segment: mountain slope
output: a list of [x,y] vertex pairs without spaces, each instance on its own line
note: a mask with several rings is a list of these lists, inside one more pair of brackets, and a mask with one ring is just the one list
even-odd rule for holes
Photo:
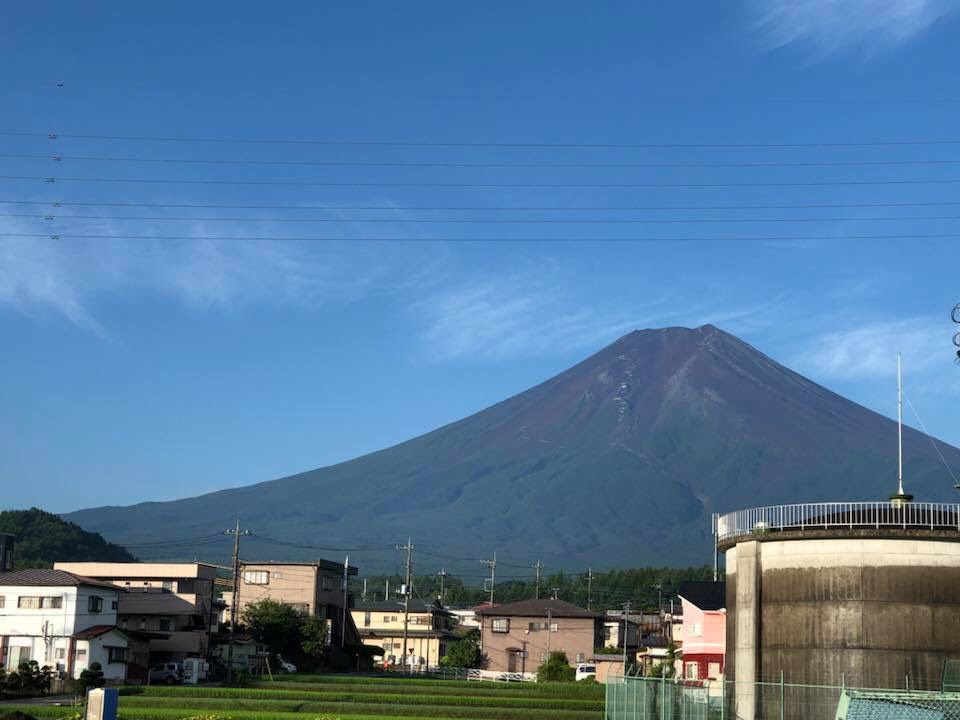
[[10,533],[16,536],[14,551],[15,568],[36,567],[51,567],[54,561],[89,561],[125,562],[137,560],[123,548],[105,541],[102,536],[85,531],[75,524],[66,521],[54,514],[35,508],[27,510],[0,511],[0,532]]
[[[279,540],[310,546],[375,545],[382,548],[410,534],[449,566],[498,551],[500,558],[523,565],[541,557],[553,567],[579,568],[710,562],[710,513],[757,505],[820,500],[884,499],[895,487],[896,429],[894,422],[845,399],[783,367],[737,338],[711,326],[635,331],[558,376],[472,416],[393,447],[340,464],[260,484],[177,501],[77,511],[66,517],[117,542],[208,535],[240,516],[248,527]],[[953,488],[926,437],[909,430],[904,434],[909,489],[920,499],[952,499]],[[307,557],[317,552],[252,540],[247,552],[262,557]],[[366,571],[394,566],[382,553],[356,556]],[[944,446],[948,462],[960,467],[960,451]],[[477,573],[479,565],[460,563]]]

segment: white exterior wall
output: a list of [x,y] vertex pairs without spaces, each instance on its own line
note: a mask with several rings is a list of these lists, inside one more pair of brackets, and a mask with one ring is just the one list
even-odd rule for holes
[[[45,665],[65,671],[69,665],[70,636],[95,625],[116,625],[116,611],[113,607],[120,593],[106,588],[79,586],[0,586],[0,594],[4,599],[4,606],[0,614],[0,637],[4,638],[8,648],[3,664],[7,670],[16,670],[19,664],[28,660],[36,660],[41,666]],[[19,608],[19,597],[57,597],[61,598],[61,608]],[[88,604],[90,596],[102,597],[104,607],[100,613],[89,613]],[[77,641],[78,650],[84,641]],[[75,668],[74,677],[80,673]]]

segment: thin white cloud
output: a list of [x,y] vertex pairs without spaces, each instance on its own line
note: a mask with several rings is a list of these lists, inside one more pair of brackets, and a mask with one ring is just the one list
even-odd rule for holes
[[960,0],[748,0],[757,18],[756,26],[773,48],[795,44],[813,45],[820,53],[827,54],[850,48],[868,50],[891,48],[908,42],[940,20],[960,8]]
[[902,352],[905,365],[905,375],[912,374],[922,376],[932,368],[940,365],[948,366],[951,361],[950,328],[943,323],[924,318],[911,318],[890,321],[869,323],[845,330],[829,332],[812,337],[807,342],[803,352],[796,357],[793,366],[811,372],[817,377],[829,380],[872,380],[891,377],[895,372],[897,351]]

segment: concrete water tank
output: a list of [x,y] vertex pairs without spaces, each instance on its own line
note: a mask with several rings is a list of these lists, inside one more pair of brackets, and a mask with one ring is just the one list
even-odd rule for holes
[[717,518],[717,550],[725,554],[727,607],[727,680],[735,682],[737,717],[756,718],[760,693],[750,690],[754,682],[780,682],[806,684],[902,689],[907,683],[919,690],[939,690],[945,659],[960,657],[960,505],[879,502],[875,503],[825,503],[777,506],[738,511]]

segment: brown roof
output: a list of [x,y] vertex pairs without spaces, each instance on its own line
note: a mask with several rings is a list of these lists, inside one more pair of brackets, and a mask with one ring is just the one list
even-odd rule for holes
[[0,586],[87,586],[108,588],[121,593],[120,588],[109,583],[60,570],[36,568],[4,573],[0,573]]
[[82,640],[94,639],[111,631],[116,631],[125,635],[123,630],[113,625],[96,625],[74,634],[74,638]]
[[546,617],[549,611],[552,617],[563,618],[597,618],[599,614],[561,600],[545,599],[525,600],[480,609],[476,611],[478,615],[489,616]]

